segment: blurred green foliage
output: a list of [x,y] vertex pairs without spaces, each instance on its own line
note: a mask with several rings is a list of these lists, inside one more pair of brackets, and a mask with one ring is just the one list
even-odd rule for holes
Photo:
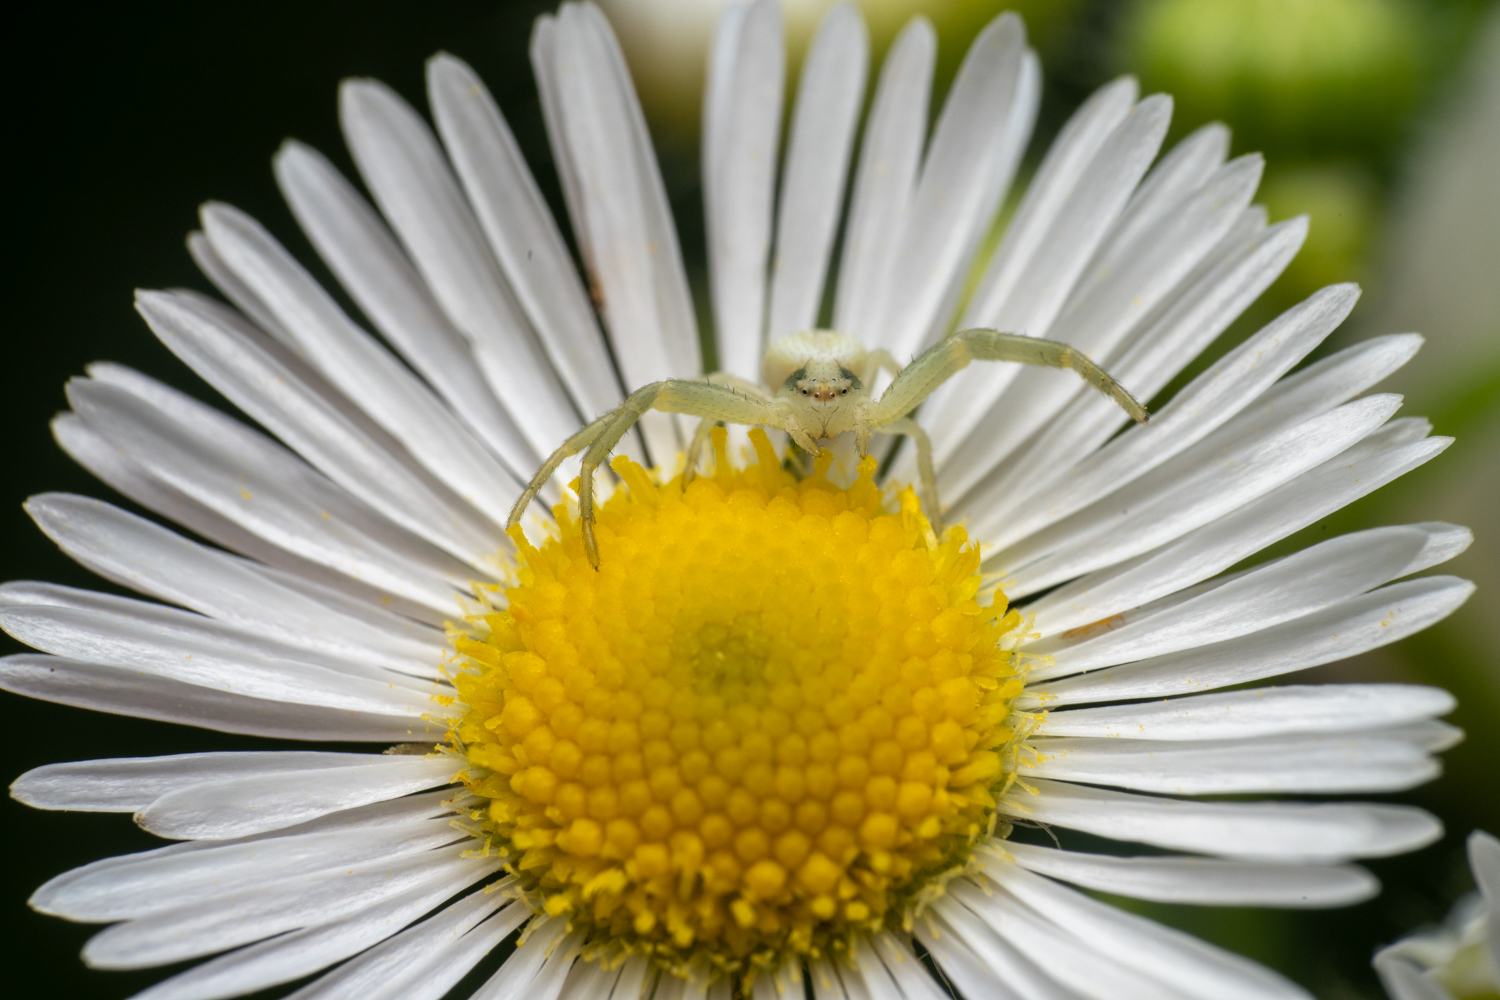
[[1258,150],[1267,154],[1267,170],[1260,197],[1275,220],[1306,213],[1312,221],[1305,248],[1255,312],[1257,320],[1276,314],[1328,283],[1365,278],[1370,254],[1380,238],[1383,216],[1415,128],[1457,64],[1488,4],[1452,0],[1139,0],[1125,6],[1113,34],[1113,67],[1139,75],[1145,90],[1171,93],[1175,104],[1172,138],[1215,119],[1232,125],[1236,152]]
[[1304,158],[1380,154],[1397,138],[1418,97],[1428,58],[1427,37],[1434,32],[1414,7],[1398,0],[1148,0],[1136,6],[1122,26],[1124,60],[1149,88],[1174,95],[1178,132],[1214,118],[1232,123],[1244,148],[1272,150],[1282,157]]

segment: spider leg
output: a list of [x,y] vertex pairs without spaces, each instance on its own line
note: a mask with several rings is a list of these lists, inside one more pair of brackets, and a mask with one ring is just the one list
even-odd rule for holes
[[867,352],[865,364],[868,381],[873,382],[880,371],[884,370],[895,376],[899,374],[902,366],[898,363],[890,352],[883,348],[874,348]]
[[[781,427],[783,422],[779,407],[771,401],[745,392],[733,386],[698,380],[668,380],[649,384],[635,391],[616,410],[595,422],[605,425],[592,436],[584,454],[580,476],[580,520],[585,550],[590,563],[596,570],[600,564],[594,530],[593,473],[628,430],[649,410],[681,413],[715,422]],[[592,424],[568,443],[591,430]]]
[[[698,463],[709,439],[710,431],[722,421],[705,417],[700,420],[687,451],[683,476],[683,486],[689,485],[696,476]],[[724,372],[718,372],[707,375],[705,380],[711,384],[728,386],[752,396],[769,401],[770,397],[761,386],[747,379]]]
[[535,496],[556,471],[563,461],[588,447],[605,429],[617,411],[612,411],[588,424],[569,438],[551,454],[538,469],[513,506],[505,525],[507,530],[516,525]]
[[710,437],[711,432],[720,422],[711,418],[702,418],[699,422],[686,453],[685,464],[683,472],[683,486],[686,487],[696,476],[697,465]]
[[931,440],[923,428],[911,417],[903,417],[881,427],[884,432],[906,435],[912,439],[916,447],[921,491],[928,519],[935,533],[941,535],[943,528],[942,513],[939,500],[933,461]]
[[1057,342],[984,329],[972,329],[956,333],[934,345],[901,370],[891,385],[873,406],[870,421],[873,428],[879,428],[907,414],[943,383],[974,360],[1003,361],[1072,370],[1119,405],[1138,423],[1145,423],[1149,417],[1145,408],[1107,373],[1074,348]]

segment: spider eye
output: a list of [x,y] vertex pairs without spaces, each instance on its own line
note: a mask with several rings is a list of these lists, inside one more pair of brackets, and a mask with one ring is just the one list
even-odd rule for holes
[[805,389],[801,389],[801,394],[805,396],[809,395],[809,391]]
[[848,391],[847,387],[846,389],[841,390],[841,395],[847,395]]

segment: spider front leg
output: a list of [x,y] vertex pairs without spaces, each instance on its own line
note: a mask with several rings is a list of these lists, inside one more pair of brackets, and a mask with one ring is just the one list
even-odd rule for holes
[[709,418],[704,418],[699,421],[686,453],[684,469],[682,475],[684,488],[696,477],[696,471],[702,454],[708,443],[712,430],[719,425],[719,421]]
[[[527,502],[545,480],[564,458],[586,446],[581,466],[579,496],[581,530],[587,559],[596,570],[599,566],[599,555],[594,531],[595,517],[593,474],[632,426],[648,411],[676,412],[720,422],[781,427],[783,423],[778,405],[731,386],[695,380],[668,380],[650,384],[635,391],[617,409],[594,422],[572,437],[544,465],[523,497]],[[518,502],[507,526],[517,522],[524,507]]]
[[[712,429],[723,421],[712,418],[703,418],[699,422],[686,453],[683,474],[683,486],[687,486],[696,477],[698,465],[702,454],[708,443]],[[705,377],[704,381],[714,385],[728,386],[745,394],[769,403],[771,400],[763,388],[747,379],[724,372],[716,372]]]
[[1092,386],[1115,402],[1138,423],[1148,422],[1147,410],[1110,375],[1071,346],[1053,341],[985,329],[972,329],[958,332],[930,347],[903,369],[871,409],[870,425],[877,430],[909,413],[941,385],[974,360],[1001,361],[1073,370]]
[[507,530],[517,525],[529,505],[541,489],[566,459],[591,445],[604,431],[619,412],[618,408],[591,422],[570,437],[543,462],[514,504],[505,524]]

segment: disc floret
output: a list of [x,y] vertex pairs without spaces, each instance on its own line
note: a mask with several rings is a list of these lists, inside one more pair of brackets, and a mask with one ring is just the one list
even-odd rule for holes
[[536,548],[515,532],[523,563],[507,609],[480,618],[487,638],[457,640],[466,665],[455,681],[467,709],[455,733],[478,775],[471,787],[489,803],[482,820],[547,912],[566,917],[602,951],[646,952],[674,969],[703,964],[740,973],[791,954],[839,953],[856,931],[907,922],[917,901],[965,864],[972,844],[994,827],[994,794],[1015,736],[1005,722],[1021,684],[1014,656],[999,645],[1020,620],[999,597],[979,603],[978,552],[959,527],[936,539],[909,489],[888,513],[869,457],[847,490],[827,482],[828,455],[802,480],[783,469],[763,431],[751,431],[759,462],[739,471],[730,466],[723,431],[716,432],[714,476],[660,485],[628,458],[613,463],[626,485],[598,509],[599,570],[588,561],[577,520],[559,506],[560,536]]

